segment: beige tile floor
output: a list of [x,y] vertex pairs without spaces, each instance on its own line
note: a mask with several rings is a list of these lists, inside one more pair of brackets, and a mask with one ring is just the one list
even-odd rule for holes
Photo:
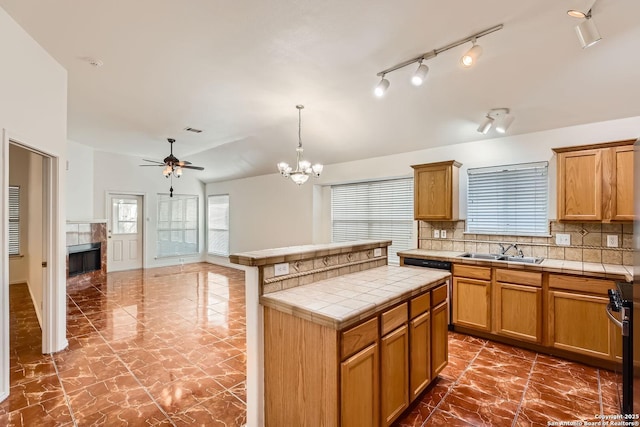
[[[68,289],[67,302],[69,349],[53,355],[41,355],[41,333],[26,285],[10,285],[11,347],[11,395],[0,406],[0,426],[72,426],[167,425],[242,426],[246,417],[245,390],[246,368],[244,275],[240,271],[202,263],[190,265],[108,274],[106,282],[80,285]],[[455,333],[450,333],[450,363],[440,376],[394,425],[399,426],[546,426],[549,421],[594,420],[595,414],[613,414],[618,406],[613,373]]]

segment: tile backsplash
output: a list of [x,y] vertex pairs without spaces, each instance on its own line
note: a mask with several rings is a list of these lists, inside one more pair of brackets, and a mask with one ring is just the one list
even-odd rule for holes
[[[633,265],[633,251],[632,247],[633,223],[614,224],[610,223],[564,223],[556,221],[550,221],[550,237],[535,237],[475,234],[465,233],[465,220],[451,222],[425,221],[419,221],[418,238],[418,247],[422,249],[490,253],[500,253],[499,243],[516,243],[526,256],[531,256],[576,261],[623,265]],[[559,233],[570,235],[570,246],[560,246],[556,244],[556,236]],[[618,239],[618,248],[607,247],[607,238],[611,235],[616,235]],[[446,238],[435,238],[433,233],[437,231],[446,230]]]

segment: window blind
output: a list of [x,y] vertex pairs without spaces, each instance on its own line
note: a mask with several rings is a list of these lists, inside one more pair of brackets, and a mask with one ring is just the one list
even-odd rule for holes
[[20,187],[16,186],[9,186],[9,255],[20,255]]
[[331,204],[332,214],[332,242],[341,242],[365,239],[392,240],[392,244],[389,248],[388,260],[390,264],[399,264],[399,258],[396,251],[409,249],[412,245],[413,217],[413,178],[403,178],[380,181],[372,181],[332,186]]
[[157,254],[158,257],[163,257],[196,254],[198,253],[198,196],[194,195],[175,195],[171,197],[165,194],[158,194]]
[[513,165],[468,169],[467,215],[467,232],[487,234],[528,235],[548,235],[548,162],[540,162]]
[[208,253],[214,255],[229,256],[229,195],[210,195],[208,198]]

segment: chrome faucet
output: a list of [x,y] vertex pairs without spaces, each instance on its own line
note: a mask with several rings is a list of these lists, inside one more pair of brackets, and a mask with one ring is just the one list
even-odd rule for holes
[[519,248],[518,247],[516,243],[511,244],[505,248],[504,244],[500,243],[499,242],[500,250],[500,255],[505,255],[507,251],[511,249],[512,248],[517,251],[517,256],[521,257],[525,257],[521,249]]

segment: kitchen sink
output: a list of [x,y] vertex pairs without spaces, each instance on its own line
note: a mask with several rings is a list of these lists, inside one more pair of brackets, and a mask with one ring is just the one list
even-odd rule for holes
[[476,253],[464,253],[458,257],[467,258],[485,260],[501,261],[510,262],[516,262],[534,264],[538,264],[542,262],[545,258],[537,257],[532,257],[512,256],[496,254]]

